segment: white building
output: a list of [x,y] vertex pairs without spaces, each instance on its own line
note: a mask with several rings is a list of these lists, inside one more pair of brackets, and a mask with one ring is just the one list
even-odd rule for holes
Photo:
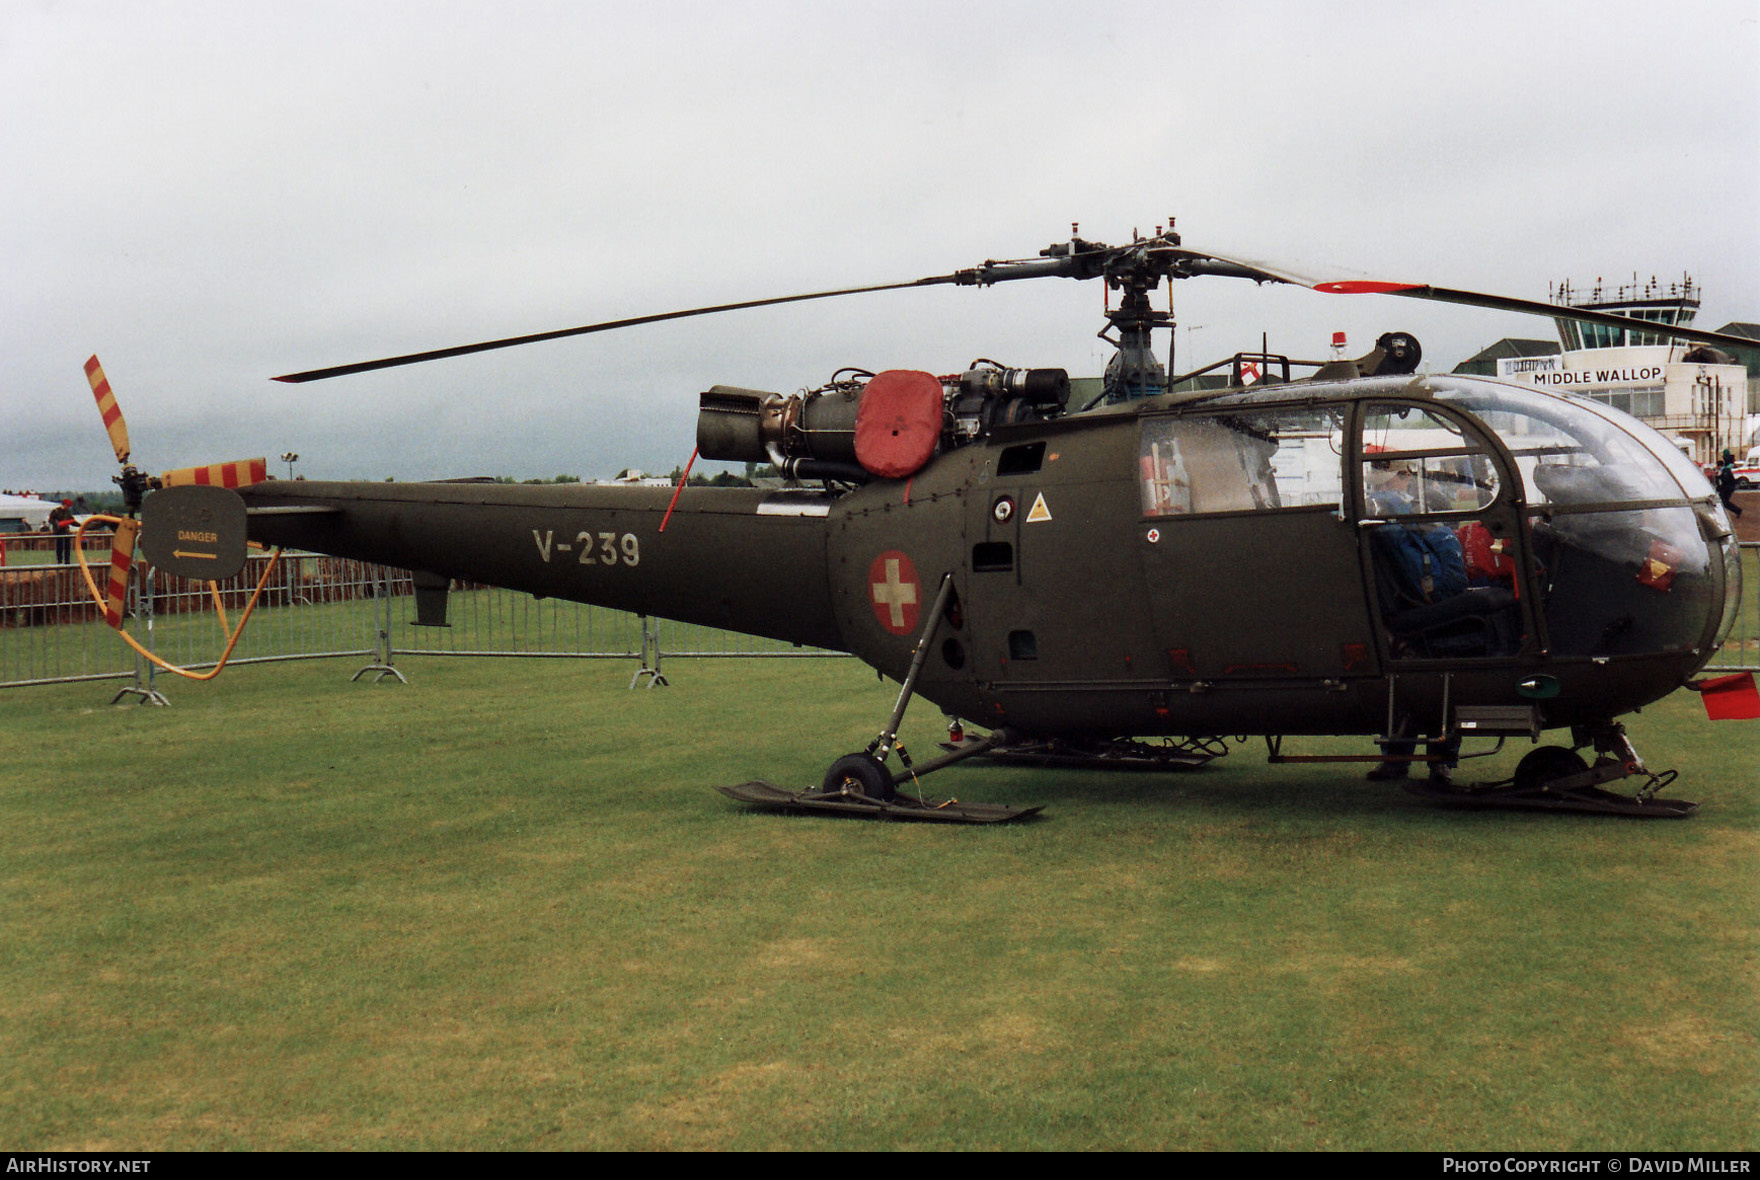
[[29,497],[0,493],[0,533],[38,532],[46,528],[50,513],[57,507],[58,502]]
[[[1607,404],[1639,418],[1677,442],[1697,463],[1713,463],[1727,446],[1741,455],[1747,444],[1748,373],[1744,363],[1721,363],[1712,349],[1670,341],[1654,333],[1561,319],[1557,323],[1564,352],[1548,355],[1498,358],[1496,375],[1505,380],[1578,395]],[[1637,282],[1605,290],[1599,282],[1586,297],[1566,283],[1553,290],[1554,303],[1680,326],[1690,325],[1699,307],[1698,290],[1688,277],[1679,283]]]

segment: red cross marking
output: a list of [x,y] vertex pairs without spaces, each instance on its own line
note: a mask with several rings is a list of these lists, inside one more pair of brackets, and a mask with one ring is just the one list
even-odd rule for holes
[[876,557],[870,567],[869,576],[872,606],[878,621],[888,632],[899,635],[910,634],[915,630],[921,607],[921,587],[917,572],[909,557],[899,551],[886,551]]

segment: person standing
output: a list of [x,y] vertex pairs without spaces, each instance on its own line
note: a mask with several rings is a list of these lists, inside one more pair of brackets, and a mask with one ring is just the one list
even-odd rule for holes
[[1742,514],[1742,509],[1733,503],[1733,496],[1737,487],[1737,480],[1734,472],[1735,462],[1732,449],[1724,449],[1718,468],[1715,484],[1719,496],[1726,509],[1739,518]]
[[48,524],[55,538],[56,550],[56,563],[67,564],[71,562],[72,529],[74,524],[74,517],[71,500],[62,500],[58,506],[51,511]]

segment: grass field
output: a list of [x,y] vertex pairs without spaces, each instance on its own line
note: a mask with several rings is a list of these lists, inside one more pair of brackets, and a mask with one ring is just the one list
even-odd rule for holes
[[[628,664],[409,659],[410,686],[349,684],[357,660],[243,668],[208,686],[170,685],[171,709],[109,708],[105,684],[11,690],[0,789],[0,1139],[18,1150],[278,1148],[908,1148],[1753,1149],[1760,1105],[1760,724],[1704,722],[1698,699],[1682,694],[1630,720],[1637,747],[1704,810],[1679,822],[1443,811],[1340,766],[1269,767],[1253,745],[1194,775],[1140,777],[963,766],[929,782],[943,795],[1047,804],[1040,821],[999,828],[945,828],[753,814],[709,789],[755,776],[802,786],[880,726],[896,691],[851,661],[669,661],[670,689],[628,692]],[[905,735],[921,757],[939,734],[939,716],[918,708]],[[1506,774],[1521,749],[1469,769]]]
[[[52,547],[36,548],[26,548],[8,538],[4,538],[7,544],[6,567],[57,564],[57,555]],[[110,538],[106,536],[101,539],[102,544],[93,544],[90,537],[84,551],[87,561],[95,565],[107,566],[110,558]]]

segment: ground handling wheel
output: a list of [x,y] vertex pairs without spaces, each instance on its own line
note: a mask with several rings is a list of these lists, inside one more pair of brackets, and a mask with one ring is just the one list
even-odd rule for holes
[[835,761],[827,772],[821,785],[821,791],[828,794],[847,795],[859,795],[876,802],[892,801],[896,794],[892,776],[874,755],[863,752],[847,754]]
[[[1653,774],[1643,769],[1628,745],[1624,746],[1627,758],[1600,757],[1592,767],[1572,749],[1556,746],[1536,748],[1519,761],[1513,778],[1489,783],[1440,786],[1434,783],[1407,783],[1406,790],[1437,802],[1474,807],[1500,807],[1609,814],[1641,818],[1683,818],[1698,810],[1698,803],[1656,797],[1656,792],[1674,781],[1674,771]],[[1605,790],[1600,784],[1636,775],[1644,775],[1648,781],[1634,797]]]
[[1518,792],[1536,792],[1561,779],[1586,772],[1588,765],[1584,759],[1573,751],[1561,746],[1546,746],[1535,749],[1523,757],[1515,770],[1513,782]]

